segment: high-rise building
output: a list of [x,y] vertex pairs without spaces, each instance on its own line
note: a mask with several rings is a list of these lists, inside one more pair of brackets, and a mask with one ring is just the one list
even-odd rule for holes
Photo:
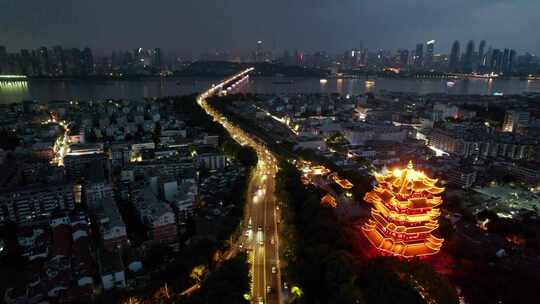
[[510,57],[508,67],[508,73],[510,74],[514,72],[514,66],[516,59],[516,52],[515,50],[511,50],[510,53]]
[[66,60],[63,48],[60,46],[54,46],[52,52],[53,59],[51,60],[52,66],[52,72],[54,75],[61,76],[65,75],[66,71],[66,64],[65,60]]
[[41,76],[50,74],[49,73],[49,60],[48,49],[45,47],[40,47],[38,51],[39,73]]
[[434,52],[435,46],[435,40],[431,40],[426,43],[426,52],[424,62],[424,66],[428,67],[428,68],[432,67],[433,63]]
[[162,53],[160,48],[155,48],[153,53],[152,64],[154,67],[160,70],[162,69]]
[[502,56],[503,58],[501,51],[498,49],[492,49],[491,52],[489,60],[489,68],[490,72],[499,73],[502,71]]
[[415,67],[421,67],[423,64],[424,58],[423,49],[423,45],[424,44],[420,43],[416,45],[415,53],[414,62]]
[[82,68],[81,66],[82,74],[85,75],[90,75],[94,73],[94,62],[92,52],[90,48],[86,47],[83,51],[81,55],[81,62]]
[[485,55],[486,55],[485,52],[486,41],[484,40],[482,40],[479,45],[478,54],[476,65],[478,71],[482,71],[486,64]]
[[460,51],[460,45],[459,41],[456,40],[453,44],[451,50],[449,61],[449,71],[452,72],[459,72]]
[[502,53],[501,66],[501,72],[505,74],[506,74],[508,68],[510,56],[510,50],[508,49],[504,49]]
[[473,67],[475,60],[475,45],[473,40],[470,40],[467,44],[466,51],[464,55],[463,64],[463,72],[466,73],[470,73],[473,71]]
[[262,40],[258,40],[257,43],[256,48],[254,52],[254,61],[256,62],[260,62],[264,61],[264,57],[263,42]]
[[29,50],[25,49],[21,49],[19,59],[19,63],[20,73],[24,75],[32,76],[36,74],[36,72],[32,63],[33,60]]
[[401,68],[403,68],[408,67],[409,59],[409,51],[407,50],[400,50],[398,51],[399,55],[399,64]]
[[513,67],[515,59],[516,53],[514,50],[509,49],[505,49],[502,55],[502,61],[501,65],[502,65],[501,69],[503,74],[507,75],[511,75],[513,71]]
[[436,186],[437,179],[432,179],[421,172],[414,169],[411,161],[406,169],[397,169],[385,174],[375,174],[378,185],[370,192],[365,195],[364,200],[374,205],[371,210],[371,217],[362,228],[363,233],[369,241],[379,252],[409,258],[437,254],[440,250],[444,240],[436,237],[432,234],[439,226],[437,220],[441,213],[438,207],[442,204],[441,194],[445,189]]

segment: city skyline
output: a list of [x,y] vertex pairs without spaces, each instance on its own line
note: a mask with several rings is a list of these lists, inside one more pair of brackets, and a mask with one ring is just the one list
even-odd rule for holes
[[[507,1],[478,1],[471,3],[462,0],[449,3],[431,3],[421,0],[403,3],[393,0],[388,0],[377,4],[346,0],[339,5],[318,1],[314,3],[275,1],[271,3],[253,3],[242,1],[231,4],[220,3],[210,0],[179,4],[168,1],[151,6],[137,0],[130,2],[129,6],[124,3],[101,3],[97,1],[87,4],[58,1],[53,4],[44,4],[36,2],[32,11],[24,10],[25,4],[14,2],[4,4],[0,14],[2,27],[0,45],[10,45],[15,49],[61,44],[82,48],[88,46],[99,52],[108,52],[121,48],[160,47],[186,56],[218,50],[230,50],[234,52],[252,48],[256,41],[263,40],[269,49],[300,49],[308,51],[325,50],[332,53],[345,49],[365,46],[371,49],[395,49],[405,46],[412,49],[416,42],[424,42],[434,39],[438,41],[437,50],[449,50],[453,41],[486,40],[496,47],[508,45],[520,52],[538,53],[540,45],[529,37],[534,37],[534,29],[529,25],[540,5],[532,1],[518,1],[514,4]],[[227,29],[236,35],[221,35],[222,29]],[[198,14],[203,11],[207,18],[199,18]],[[511,16],[514,21],[510,25],[506,22]]]
[[[422,41],[411,41],[403,45],[390,48],[381,48],[371,47],[366,43],[362,41],[358,45],[330,51],[329,49],[316,49],[310,50],[292,46],[287,48],[274,47],[272,43],[267,41],[261,40],[250,41],[251,44],[242,49],[230,49],[226,48],[207,50],[187,55],[181,50],[177,50],[165,49],[159,45],[142,45],[132,48],[128,47],[123,47],[107,50],[99,46],[95,47],[88,45],[84,45],[78,46],[60,43],[52,44],[43,44],[30,46],[23,48],[18,48],[9,43],[1,44],[0,42],[0,47],[4,47],[7,53],[18,53],[22,51],[35,50],[42,48],[53,49],[57,47],[61,47],[65,50],[78,49],[83,50],[88,48],[92,50],[94,56],[99,57],[107,57],[114,53],[123,52],[135,52],[138,50],[150,50],[159,49],[163,51],[165,56],[176,56],[188,59],[196,59],[209,54],[226,54],[232,56],[252,56],[256,52],[269,52],[275,57],[279,57],[285,52],[303,52],[309,54],[324,53],[330,56],[338,56],[342,55],[344,51],[357,50],[366,50],[370,52],[374,52],[383,51],[392,54],[398,54],[404,50],[409,51],[413,55],[416,51],[420,51],[426,54],[437,55],[446,55],[451,56],[452,50],[456,41],[461,45],[460,54],[465,54],[467,50],[466,47],[471,40],[474,44],[473,50],[477,53],[480,46],[480,42],[484,44],[483,49],[484,53],[490,49],[503,49],[508,48],[513,50],[520,54],[529,54],[536,56],[537,54],[531,50],[520,50],[511,45],[492,43],[484,39],[454,39],[449,36],[447,40],[429,39]],[[422,45],[421,49],[418,48]]]

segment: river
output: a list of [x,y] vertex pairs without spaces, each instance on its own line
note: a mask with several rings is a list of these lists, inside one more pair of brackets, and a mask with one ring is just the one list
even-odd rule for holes
[[[134,100],[149,97],[158,97],[188,94],[202,91],[218,81],[218,79],[206,78],[169,78],[167,79],[123,80],[89,81],[79,80],[36,80],[0,81],[0,104],[13,103],[29,100],[47,101],[52,100],[96,100],[109,98]],[[409,92],[421,94],[435,93],[491,95],[496,92],[501,92],[505,94],[520,94],[524,92],[540,92],[540,81],[530,81],[514,79],[506,80],[501,79],[497,80],[480,79],[458,80],[453,87],[447,87],[447,80],[433,79],[388,79],[382,78],[374,79],[374,84],[370,86],[366,84],[364,79],[329,79],[325,84],[314,78],[261,78],[253,78],[245,89],[250,92],[259,93],[327,93],[358,94],[368,92],[393,91],[398,92]]]

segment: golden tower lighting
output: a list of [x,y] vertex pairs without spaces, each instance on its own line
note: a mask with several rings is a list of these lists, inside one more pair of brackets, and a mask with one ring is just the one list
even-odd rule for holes
[[362,228],[362,232],[373,246],[383,253],[408,258],[419,256],[433,255],[439,252],[444,240],[431,235],[433,231],[439,227],[437,220],[441,211],[437,208],[442,202],[440,195],[446,189],[436,186],[437,179],[432,179],[421,172],[414,169],[411,161],[407,168],[394,170],[386,174],[376,174],[377,186],[365,195],[364,200],[372,204],[371,217]]

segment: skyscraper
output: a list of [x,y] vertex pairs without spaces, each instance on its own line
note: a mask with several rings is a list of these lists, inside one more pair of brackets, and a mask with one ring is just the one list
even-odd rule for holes
[[485,56],[485,51],[486,41],[484,40],[482,40],[479,45],[478,54],[476,65],[476,70],[478,71],[482,71],[484,66],[486,65]]
[[52,71],[54,75],[58,76],[62,76],[66,73],[65,68],[66,63],[65,60],[65,56],[63,48],[60,46],[54,46],[52,52]]
[[424,66],[428,68],[432,67],[433,63],[434,50],[435,46],[435,40],[431,40],[426,43],[426,53],[424,61]]
[[401,68],[404,68],[408,66],[409,60],[409,51],[407,50],[399,50],[399,63]]
[[263,40],[258,40],[257,43],[256,48],[254,54],[254,61],[256,62],[260,62],[264,61]]
[[36,74],[34,70],[33,71],[32,61],[32,57],[28,49],[21,49],[19,59],[19,63],[20,73],[24,75],[30,76],[34,76]]
[[81,60],[82,68],[81,66],[82,74],[84,75],[88,75],[93,74],[94,70],[94,65],[93,56],[92,52],[90,48],[86,47],[83,51],[81,55]]
[[420,43],[416,45],[415,55],[414,60],[414,64],[417,68],[422,66],[424,58],[423,49],[423,45],[424,44]]
[[502,73],[506,73],[509,61],[510,55],[510,50],[508,49],[504,49],[502,53],[501,65],[501,69],[500,69]]
[[514,72],[514,64],[516,60],[516,51],[512,49],[510,52],[510,56],[508,66],[508,74],[510,74]]
[[514,50],[510,49],[505,49],[503,53],[501,63],[501,67],[502,73],[506,75],[510,75],[513,71],[513,66],[515,59],[516,52]]
[[155,48],[153,53],[152,64],[154,67],[160,70],[162,69],[162,53],[160,48]]
[[466,51],[464,55],[463,66],[463,72],[467,73],[471,73],[473,70],[473,66],[475,59],[475,53],[474,55],[475,49],[475,45],[473,40],[470,40],[467,44],[467,46]]
[[39,74],[40,75],[45,75],[49,74],[49,61],[48,50],[46,47],[42,47],[38,50]]
[[459,41],[456,40],[453,44],[451,50],[449,61],[449,71],[452,72],[458,72],[459,70],[460,49],[460,45]]
[[502,56],[503,58],[501,51],[498,49],[493,49],[491,53],[490,60],[489,64],[490,72],[496,73],[500,73],[502,70]]

